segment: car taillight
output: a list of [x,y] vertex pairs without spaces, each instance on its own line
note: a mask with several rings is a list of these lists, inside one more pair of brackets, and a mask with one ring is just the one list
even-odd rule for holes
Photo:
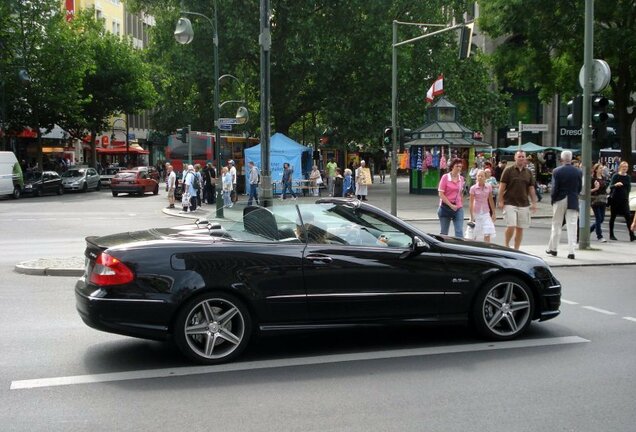
[[90,282],[96,285],[104,286],[105,285],[117,285],[129,283],[134,279],[134,275],[130,268],[116,258],[106,253],[101,253],[97,258],[92,270],[90,277]]

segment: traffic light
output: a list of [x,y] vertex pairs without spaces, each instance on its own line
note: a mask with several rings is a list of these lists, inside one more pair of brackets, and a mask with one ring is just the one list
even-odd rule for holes
[[384,144],[387,148],[392,146],[392,140],[393,132],[391,127],[386,127],[383,134],[383,140]]
[[568,108],[569,115],[568,113],[567,120],[569,125],[577,127],[581,127],[582,123],[582,101],[583,97],[580,95],[573,97],[567,104]]
[[465,59],[469,57],[471,53],[472,39],[473,36],[474,22],[466,24],[460,28],[459,49],[459,59]]
[[608,121],[612,121],[614,119],[614,115],[608,111],[612,110],[614,105],[613,101],[603,96],[597,95],[592,95],[592,107],[591,116],[593,128],[594,128],[593,135],[597,142],[603,145],[607,139],[608,133],[608,129],[607,125]]
[[405,147],[405,143],[409,142],[412,138],[411,134],[412,130],[407,128],[400,128],[399,139],[399,150],[400,152],[404,152]]
[[188,127],[184,127],[184,128],[177,129],[176,132],[177,138],[183,143],[187,143],[188,136],[189,132],[189,128]]

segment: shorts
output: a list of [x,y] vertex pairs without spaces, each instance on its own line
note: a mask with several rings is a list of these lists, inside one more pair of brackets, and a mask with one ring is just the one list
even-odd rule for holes
[[529,228],[531,219],[530,212],[530,207],[520,207],[509,205],[505,205],[503,212],[503,219],[507,227],[516,227],[524,229]]

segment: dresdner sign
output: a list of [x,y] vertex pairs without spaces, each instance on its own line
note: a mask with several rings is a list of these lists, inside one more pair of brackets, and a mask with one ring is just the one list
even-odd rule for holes
[[581,128],[567,127],[560,127],[559,130],[559,136],[582,136],[582,130]]

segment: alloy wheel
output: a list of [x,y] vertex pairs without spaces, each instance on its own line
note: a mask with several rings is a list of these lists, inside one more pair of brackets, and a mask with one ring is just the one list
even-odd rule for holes
[[531,318],[532,304],[531,295],[526,287],[515,281],[505,281],[493,285],[487,292],[482,303],[481,310],[481,317],[485,325],[493,335],[503,338],[510,338],[514,337],[523,331],[527,326]]
[[244,345],[247,327],[246,318],[240,307],[228,299],[217,297],[205,297],[189,308],[181,331],[192,357],[206,362],[225,359],[236,351],[240,351]]

